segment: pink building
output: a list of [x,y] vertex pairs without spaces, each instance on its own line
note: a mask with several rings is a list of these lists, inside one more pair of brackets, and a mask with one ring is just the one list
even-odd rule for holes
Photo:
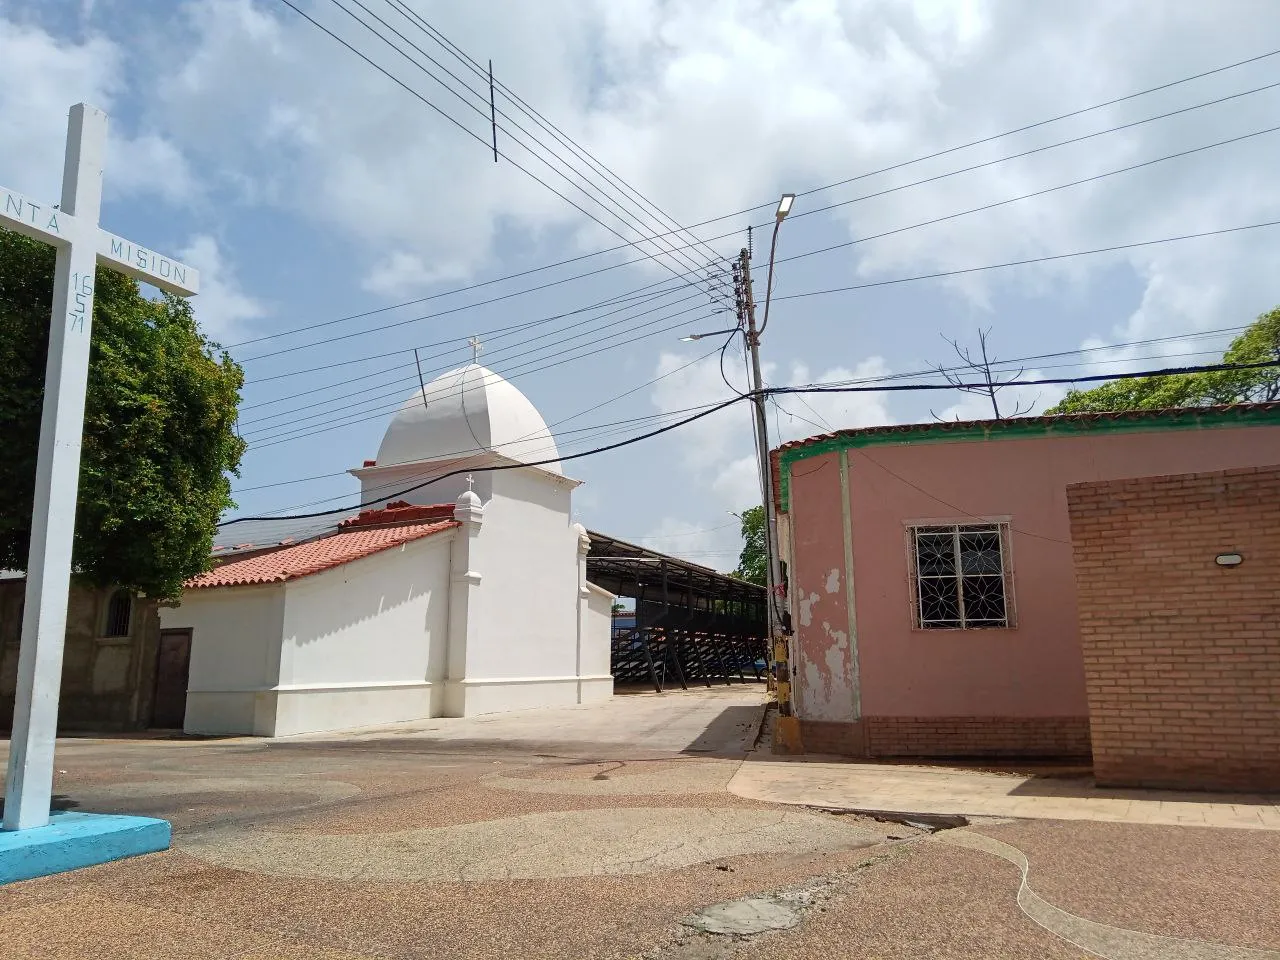
[[779,525],[794,635],[791,652],[794,705],[806,751],[861,756],[949,756],[970,755],[1089,756],[1089,707],[1078,617],[1067,485],[1280,464],[1280,402],[1191,411],[1152,411],[854,429],[787,444],[773,452]]

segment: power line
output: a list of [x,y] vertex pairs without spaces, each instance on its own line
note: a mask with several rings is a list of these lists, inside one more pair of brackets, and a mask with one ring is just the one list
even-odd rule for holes
[[[397,77],[378,63],[303,11],[290,0],[279,0],[298,14],[416,98],[489,149],[490,144],[412,87]],[[517,161],[503,153],[498,152],[514,167],[622,240],[624,245],[639,249],[638,242],[629,240],[574,201],[556,189]],[[404,56],[409,56],[384,38],[380,37]],[[353,16],[345,7],[333,0],[338,7]],[[439,80],[448,90],[448,85]],[[641,243],[651,238],[642,238]]]
[[[777,263],[784,263],[824,254],[852,246],[957,219],[975,213],[983,212],[1003,206],[1097,181],[1108,177],[1141,169],[1170,160],[1241,142],[1280,130],[1280,125],[1259,130],[1107,171],[1017,196],[1008,198],[875,234],[853,239],[814,250],[779,259]],[[324,369],[334,365],[327,365],[321,367],[292,372],[262,379],[267,380],[296,375],[316,369]],[[365,334],[358,333],[330,339],[344,339],[350,336],[360,336]],[[400,321],[395,326],[411,321]],[[296,347],[279,352],[289,352]]]
[[[708,352],[668,371],[622,392],[601,402],[555,421],[550,422],[547,426],[548,430],[594,412],[641,390],[678,373],[705,360],[717,352],[713,350]],[[261,484],[254,486],[244,486],[236,490],[232,490],[232,496],[241,493],[247,493],[251,490],[263,490],[277,486],[286,486],[297,484],[310,483],[315,480],[331,480],[335,477],[348,475],[346,469],[332,474],[318,474],[314,476],[308,476],[295,480],[280,480],[270,484]],[[511,443],[520,443],[531,438],[535,434],[525,434]],[[636,417],[636,420],[650,419],[650,417]],[[583,431],[595,428],[582,428]],[[472,451],[462,451],[462,453],[469,453]],[[571,430],[566,433],[576,433]],[[617,421],[621,422],[633,422],[631,421]]]
[[[632,214],[557,153],[553,148],[549,148],[503,111],[502,116],[534,144],[541,148],[582,180],[584,185],[578,183],[537,153],[532,146],[513,134],[510,129],[494,122],[508,137],[570,186],[605,209],[605,202],[614,207],[608,214],[641,235],[639,242],[647,242],[658,248],[659,256],[670,256],[687,267],[692,261],[676,255],[670,242],[665,243],[666,249],[656,240],[646,240],[645,231],[651,229],[641,221],[638,231]],[[446,89],[484,119],[485,112],[411,56],[394,42],[337,0],[329,1],[417,68]],[[485,98],[423,49],[372,11],[360,0],[350,1],[482,102]],[[628,240],[625,236],[565,196],[553,190],[558,195],[621,240]],[[509,157],[497,150],[495,143],[494,152],[510,161]],[[528,175],[533,175],[518,164],[512,164]]]
[[[703,410],[713,405],[709,403],[606,424],[601,424],[571,432],[580,432],[587,435],[574,439],[573,443],[595,443],[605,438],[629,432],[637,423],[648,422],[654,423],[687,413]],[[492,451],[483,445],[441,454],[440,459],[464,457],[478,464]],[[417,479],[424,479],[431,476],[431,472],[427,471],[373,485],[366,493],[377,493],[394,488]],[[273,510],[267,513],[280,514],[287,510],[300,509],[346,499],[349,494],[340,494]],[[523,456],[554,453],[563,459],[569,459],[552,438],[549,444],[527,451],[522,451]],[[390,493],[385,499],[400,495]],[[548,459],[546,463],[557,462]]]
[[[1280,55],[1280,48],[1099,103],[903,161],[828,184],[802,191],[799,195],[806,196],[955,153],[1067,119],[1102,109]],[[466,285],[415,299],[314,324],[310,324],[232,344],[230,348],[290,335],[319,327],[359,319],[423,302],[500,283],[634,247],[635,243],[629,242],[499,277]],[[680,229],[685,232],[772,207],[777,202],[773,200],[696,223]],[[639,261],[628,261],[558,281],[565,282],[629,265],[653,257],[648,254]],[[656,236],[668,236],[681,230],[673,230]],[[709,239],[721,239],[734,234],[730,233]],[[330,33],[329,35],[351,49],[346,43]]]
[[[630,341],[608,342],[596,349],[522,372],[527,373],[539,372],[617,348],[638,339],[644,339],[674,330],[687,325],[687,321],[683,321],[633,337]],[[253,449],[261,449],[294,439],[300,439],[304,436],[312,436],[335,429],[378,418],[390,411],[384,411],[375,415],[318,429],[298,436],[265,438],[271,442],[260,442],[254,445]],[[659,319],[643,326],[669,319],[700,308],[697,305]],[[573,349],[614,339],[608,337],[578,345]],[[398,405],[393,409],[398,409]]]
[[[740,522],[736,521],[713,527],[681,531],[668,534],[654,534],[638,537],[618,536],[617,539],[635,543],[642,540],[659,540],[704,534],[734,527],[740,527]],[[696,551],[700,552],[715,552],[713,551]]]
[[[714,347],[709,353],[701,355],[686,363],[607,399],[547,425],[548,429],[567,423],[600,409],[693,366],[711,356],[717,351]],[[279,486],[324,479],[329,479],[348,475],[346,471],[287,481],[283,481],[232,490],[233,494]],[[528,439],[532,434],[519,438],[515,443]]]
[[[403,355],[412,353],[413,347],[408,347],[355,358],[349,358],[342,362],[319,365],[256,378],[250,382],[257,384],[324,370],[347,367],[354,363]],[[617,296],[607,300],[562,313],[551,315],[542,319],[494,329],[483,335],[489,336],[498,335],[505,336],[510,331],[518,331],[617,304],[623,300],[640,299],[639,297]],[[687,284],[683,287],[671,287],[666,290],[654,291],[647,296],[655,297],[689,288],[693,284]],[[454,342],[460,338],[455,338],[441,343]],[[425,345],[419,344],[417,348],[422,349]]]
[[[587,330],[530,350],[519,351],[510,358],[513,362],[517,361],[516,366],[505,368],[508,374],[522,374],[529,373],[548,368],[536,366],[536,364],[562,356],[580,348],[606,342],[620,336],[629,336],[635,340],[654,335],[657,331],[637,337],[633,335],[636,331],[646,329],[670,319],[701,309],[701,304],[694,304],[676,312],[662,315],[638,324],[633,323],[639,318],[658,311],[673,308],[690,299],[686,297],[598,327],[593,330]],[[574,341],[609,328],[628,324],[625,334],[613,334],[578,343]],[[423,395],[427,401],[449,395],[452,391],[443,386]],[[430,369],[430,373],[442,373],[455,368],[447,366]],[[397,409],[402,401],[401,399],[387,409]],[[542,352],[546,355],[535,357],[531,356]],[[595,354],[587,353],[580,356],[589,356]],[[398,390],[396,396],[402,396]],[[273,429],[268,426],[261,429]],[[684,321],[675,326],[683,325]],[[559,350],[552,349],[560,346]]]
[[[995,362],[992,366],[1001,367],[1013,364],[1023,364],[1034,361],[1114,349],[1122,349],[1126,347],[1140,346],[1172,341],[1198,339],[1235,332],[1245,328],[1238,326],[1208,331],[1194,332],[1157,338],[1089,347],[1000,361]],[[334,424],[314,430],[303,428],[296,429],[288,428],[281,433],[265,437],[253,444],[255,450],[297,439],[303,439],[333,430],[373,420],[399,409],[404,404],[402,399],[395,404],[375,410],[369,415],[352,418],[340,423]],[[846,381],[846,383],[879,383],[930,375],[939,372],[936,367],[923,370],[886,375],[879,377],[870,377],[855,381]],[[1121,358],[1104,362],[1115,363],[1133,362],[1138,359],[1146,358]],[[447,395],[449,391],[442,388],[432,393],[433,397],[437,398]],[[677,324],[644,336],[650,336],[665,332],[683,324]],[[962,371],[964,367],[958,366],[950,368],[945,368],[946,372]],[[632,393],[656,381],[659,377],[628,392]],[[590,408],[587,412],[620,398],[616,397],[596,407]],[[526,372],[538,372],[547,367],[539,367]],[[581,357],[573,357],[559,363],[570,362]],[[588,356],[602,351],[598,350],[581,356]],[[736,393],[740,392],[730,384],[730,389]],[[788,416],[797,416],[788,412]],[[664,320],[669,318],[663,317],[658,320]],[[554,367],[560,363],[549,365]],[[692,362],[684,366],[691,366]]]
[[1160,114],[1008,155],[884,189],[857,197],[796,213],[792,219],[798,219],[835,209],[855,203],[924,185],[1062,147],[1087,141],[1091,139],[1193,111],[1221,104],[1236,99],[1280,87],[1280,81]]
[[718,255],[716,251],[690,231],[682,227],[677,221],[603,163],[589,151],[514,92],[507,84],[493,77],[492,69],[484,70],[478,62],[401,0],[388,0],[402,15],[416,22],[424,32],[479,77],[489,79],[519,111],[531,119],[577,156],[599,171],[613,184],[653,211],[659,221],[682,232],[700,244],[705,252],[715,259]]
[[651,210],[658,222],[677,229],[701,244],[702,248],[713,260],[718,257],[717,252],[654,203],[631,184],[618,175],[589,151],[518,95],[504,82],[493,77],[492,69],[485,71],[478,62],[401,0],[388,0],[389,4],[416,24],[436,42],[479,77],[490,80],[518,110],[594,169],[598,170],[610,183]]
[[1280,55],[1280,48],[1271,51],[1116,98],[992,135],[853,177],[799,193],[798,196],[804,196],[838,187],[859,180],[958,152],[1054,123],[1101,109],[1223,72]]
[[1010,198],[1004,199],[914,224],[843,242],[812,251],[779,259],[776,263],[783,263],[827,253],[859,244],[952,220],[965,216],[1082,185],[1116,175],[1148,167],[1166,161],[1192,155],[1212,149],[1233,144],[1275,132],[1280,129],[1277,125],[1126,166]]
[[[535,342],[580,328],[639,306],[635,304],[627,304],[614,310],[603,313],[589,321],[577,322],[500,348],[495,352],[501,356],[505,351],[515,351],[511,359],[544,350],[552,346],[567,343],[590,332],[597,332],[631,322],[650,314],[695,299],[700,295],[694,294],[685,296],[673,301],[657,302],[645,309],[609,323],[594,327],[592,330],[530,349],[522,349]],[[326,404],[383,389],[391,384],[381,384],[354,391],[298,408],[262,416],[251,422],[272,419],[320,404]],[[427,360],[442,359],[456,353],[460,348],[455,348],[427,356]],[[330,386],[355,382],[366,383],[369,377],[357,377]],[[428,374],[447,371],[450,365],[427,369]],[[673,290],[656,295],[653,299],[659,301],[679,290]],[[412,382],[412,378],[399,378],[393,382],[399,384]],[[564,315],[534,322],[539,324],[556,319],[563,319]],[[408,369],[410,365],[406,363],[390,369]],[[486,333],[482,331],[477,336],[486,337]],[[420,348],[425,349],[434,344],[427,344]],[[525,328],[534,324],[521,325]],[[506,337],[512,334],[498,334]]]
[[[891,187],[885,189],[796,214],[794,219],[814,215],[852,204],[946,179],[961,174],[989,167],[1037,153],[1080,142],[1102,135],[1194,110],[1219,104],[1226,101],[1280,86],[1278,82],[1177,110],[1025,151],[987,161],[912,182]],[[313,346],[366,335],[376,332],[401,326],[434,316],[441,316],[508,299],[575,279],[571,277],[522,291],[515,291],[502,296],[455,308],[427,317],[414,318],[381,325],[364,330],[310,342],[248,358],[244,362],[295,351]],[[1120,172],[1126,172],[1137,167],[1128,167],[1098,175],[1098,178]],[[1156,162],[1185,155],[1180,153],[1148,162]],[[1085,180],[1055,188],[1060,189],[1086,182]],[[738,231],[734,231],[712,239],[722,239]],[[1235,141],[1224,141],[1202,149]],[[684,279],[686,275],[677,275],[678,279]],[[862,242],[869,238],[863,238],[854,242]],[[795,258],[785,258],[782,262]]]
[[[448,478],[474,472],[494,472],[555,464],[605,453],[673,431],[754,396],[754,392],[727,399],[693,415],[643,434],[589,450],[539,461],[491,465],[471,466],[446,472],[438,476],[402,489],[392,494],[364,501],[348,507],[293,515],[288,519],[307,519],[356,510],[389,500],[397,499]],[[1218,364],[1178,367],[1114,374],[1005,381],[1004,386],[1022,386],[1109,381],[1155,376],[1166,376],[1273,368],[1280,367],[1280,360],[1245,364]],[[976,389],[986,387],[986,383],[948,383],[896,384],[859,387],[805,386],[778,388],[762,391],[765,395],[819,393],[899,392]],[[236,518],[220,523],[219,527],[252,520],[280,519],[276,517],[255,516]]]
[[[594,455],[631,445],[671,431],[708,416],[743,399],[737,396],[669,425],[648,432],[644,434],[591,450],[546,460],[530,462],[479,466],[450,471],[387,496],[383,496],[348,507],[292,516],[288,519],[305,519],[330,515],[366,507],[388,500],[398,499],[425,487],[451,477],[474,472],[495,472],[532,466],[545,466]],[[236,518],[218,523],[219,528],[241,522],[278,518],[257,516]]]
[[[1115,350],[1178,341],[1204,339],[1244,330],[1247,326],[1240,325],[1204,331],[1194,331],[1161,337],[1086,347],[1009,359],[992,361],[993,368],[1001,368],[1014,365],[1022,365],[1045,359],[1052,359],[1108,350]],[[949,367],[932,367],[916,371],[839,381],[829,381],[825,385],[836,386],[886,382],[932,375],[940,372],[951,373],[967,369],[963,364]],[[1081,361],[1081,365],[1103,363],[1120,363],[1133,362],[1133,358],[1126,357],[1103,361]]]
[[[914,282],[1019,266],[1030,265],[1081,256],[1086,256],[1194,239],[1198,239],[1280,225],[1280,221],[1267,221],[1267,222],[1224,228],[1145,241],[1139,241],[1059,254],[1053,254],[1013,261],[932,273],[874,281],[869,281],[865,283],[780,296],[779,300],[804,298]],[[381,389],[383,387],[372,387],[341,395],[324,402],[328,403]],[[368,377],[359,377],[307,391],[311,393],[349,383],[364,382]],[[375,375],[403,368],[407,369],[408,364],[375,373]],[[399,384],[410,383],[412,378],[405,377],[393,382]],[[311,408],[310,404],[286,412],[291,413]],[[515,328],[522,329],[533,324],[521,324]],[[251,406],[261,406],[279,401],[277,400]],[[570,314],[563,314],[549,319],[557,319]],[[664,291],[660,296],[667,296]],[[280,415],[272,414],[272,418]],[[595,319],[602,319],[604,315]],[[543,321],[534,321],[535,324]],[[249,421],[253,423],[262,421]],[[443,341],[447,343],[455,341]]]
[[776,301],[798,299],[900,284],[1054,261],[1069,258],[1100,254],[1161,244],[1228,234],[1280,225],[1280,219],[1264,222],[1157,239],[1108,246],[1059,254],[1047,255],[1000,263],[869,282],[853,285],[798,293],[775,297]]
[[[1138,378],[1263,369],[1280,367],[1279,360],[1244,364],[1226,363],[1165,368],[1159,369],[1105,374],[1050,378],[1022,379],[1003,381],[1001,387],[1020,386],[1053,385],[1133,379]],[[920,384],[896,384],[876,386],[847,386],[813,385],[776,388],[765,393],[792,394],[885,392],[902,392],[944,390],[985,389],[991,385],[984,381],[971,383]]]

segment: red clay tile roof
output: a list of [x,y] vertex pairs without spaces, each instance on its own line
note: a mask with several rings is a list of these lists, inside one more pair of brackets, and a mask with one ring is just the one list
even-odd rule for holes
[[459,523],[451,519],[366,528],[361,526],[305,543],[227,563],[187,581],[184,587],[196,589],[281,582],[317,573],[403,544],[458,527]]
[[405,501],[393,501],[384,508],[364,511],[339,523],[339,529],[346,529],[351,527],[448,520],[453,519],[455,504],[451,503],[428,505],[412,505]]

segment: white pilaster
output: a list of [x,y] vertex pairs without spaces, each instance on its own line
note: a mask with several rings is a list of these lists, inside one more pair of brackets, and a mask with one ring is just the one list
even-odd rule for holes
[[587,622],[589,614],[589,601],[590,591],[587,584],[586,573],[586,559],[590,549],[590,538],[584,526],[578,522],[572,527],[577,535],[577,614],[576,659],[575,674],[578,678],[577,691],[577,699],[579,703],[583,702],[582,678],[583,668],[583,648],[588,639]]
[[475,492],[466,491],[456,501],[454,517],[461,525],[451,544],[450,565],[449,606],[444,705],[445,716],[464,716],[466,689],[463,683],[467,676],[467,651],[478,632],[478,624],[474,616],[475,598],[482,580],[481,573],[475,568],[476,544],[484,519],[484,508]]

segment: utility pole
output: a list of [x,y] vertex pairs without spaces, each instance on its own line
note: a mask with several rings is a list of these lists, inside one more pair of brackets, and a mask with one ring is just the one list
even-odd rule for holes
[[745,340],[751,356],[752,399],[765,523],[767,616],[770,656],[774,666],[780,716],[791,716],[790,682],[784,621],[780,608],[782,576],[780,567],[778,530],[773,491],[765,398],[759,355],[759,340],[750,272],[750,252],[742,248],[735,269],[738,315],[746,331]]

